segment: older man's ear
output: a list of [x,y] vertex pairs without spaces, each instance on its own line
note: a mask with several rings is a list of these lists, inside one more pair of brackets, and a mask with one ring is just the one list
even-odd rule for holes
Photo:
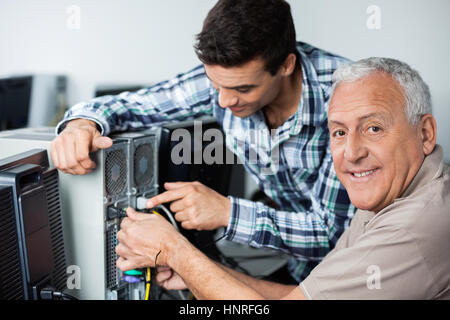
[[423,147],[423,151],[426,156],[430,154],[434,149],[436,142],[436,134],[437,126],[435,118],[430,114],[426,114],[421,117],[419,124],[419,128],[421,136]]

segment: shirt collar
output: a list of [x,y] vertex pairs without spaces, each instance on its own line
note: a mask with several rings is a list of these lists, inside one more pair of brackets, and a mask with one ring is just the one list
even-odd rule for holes
[[406,198],[412,194],[418,189],[428,183],[432,180],[442,175],[445,165],[443,159],[443,151],[441,145],[436,145],[432,153],[426,156],[419,170],[415,176],[413,180],[406,189],[401,196],[401,198]]
[[299,50],[302,69],[302,91],[301,102],[297,113],[299,113],[301,117],[297,129],[298,134],[303,125],[316,126],[320,126],[326,116],[327,107],[322,86],[319,80],[316,68],[313,63],[307,55],[305,51]]

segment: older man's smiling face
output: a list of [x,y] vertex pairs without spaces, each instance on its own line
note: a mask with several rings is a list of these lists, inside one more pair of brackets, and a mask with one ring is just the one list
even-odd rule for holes
[[353,204],[361,209],[377,212],[390,204],[403,193],[412,180],[422,164],[424,157],[423,147],[420,132],[417,126],[412,126],[408,121],[405,111],[405,101],[402,87],[388,74],[377,72],[357,81],[349,83],[345,82],[338,85],[330,103],[328,124],[330,133],[331,149],[336,173],[346,189]]

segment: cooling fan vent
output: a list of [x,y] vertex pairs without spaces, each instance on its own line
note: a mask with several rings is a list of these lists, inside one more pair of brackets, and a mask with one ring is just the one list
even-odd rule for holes
[[106,191],[109,196],[113,196],[121,194],[125,190],[127,186],[127,163],[126,154],[122,149],[110,151],[106,154],[105,167],[105,187]]
[[153,147],[150,143],[146,143],[138,146],[135,151],[134,156],[134,175],[135,185],[139,188],[144,187],[152,183],[154,175],[153,168],[154,164],[153,163]]

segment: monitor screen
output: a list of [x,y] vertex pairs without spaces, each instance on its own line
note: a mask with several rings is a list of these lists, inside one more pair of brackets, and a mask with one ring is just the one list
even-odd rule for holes
[[0,131],[12,129],[22,128],[27,126],[29,114],[31,94],[32,80],[32,76],[28,76],[24,77],[19,77],[4,79],[0,79]]

